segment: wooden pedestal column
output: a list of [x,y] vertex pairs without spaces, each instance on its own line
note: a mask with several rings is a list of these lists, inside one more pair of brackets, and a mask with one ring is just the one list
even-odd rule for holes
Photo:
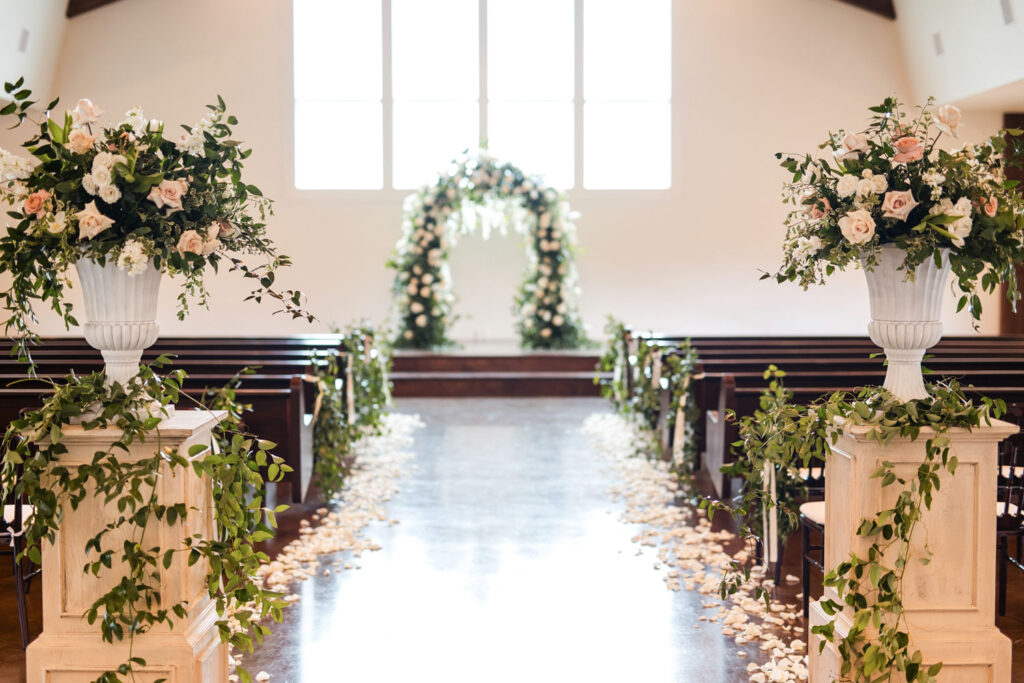
[[[105,537],[104,548],[115,550],[113,568],[95,577],[82,569],[96,554],[85,555],[86,542],[110,519],[118,515],[115,505],[104,506],[101,500],[88,496],[75,511],[65,507],[61,530],[54,543],[43,547],[43,634],[27,648],[27,683],[85,683],[129,660],[129,641],[112,644],[101,641],[99,623],[90,626],[82,616],[95,600],[120,580],[120,547],[126,535]],[[168,570],[160,566],[160,591],[165,606],[188,600],[188,618],[176,621],[173,630],[163,625],[136,637],[132,655],[147,660],[147,666],[138,668],[137,681],[148,683],[164,677],[168,683],[221,683],[227,679],[227,651],[215,626],[217,615],[206,590],[207,563],[202,561],[187,567],[186,553],[178,553]],[[172,474],[168,467],[159,481],[158,499],[165,504],[184,502],[189,511],[188,518],[173,525],[153,520],[145,532],[144,545],[183,549],[183,539],[197,533],[210,537],[215,533],[210,482],[196,476],[192,469],[176,468]],[[158,426],[158,437],[134,445],[125,459],[151,458],[157,448],[171,447],[186,455],[192,444],[211,444],[211,429],[224,414],[196,411],[178,411]],[[65,426],[67,454],[60,458],[65,466],[90,462],[97,450],[106,450],[121,435],[117,429],[83,430],[80,426]]]
[[[921,649],[925,665],[942,661],[941,683],[1006,683],[1010,682],[1011,642],[995,628],[997,450],[999,442],[1018,431],[1016,425],[994,420],[992,425],[969,431],[962,429],[949,430],[952,451],[960,461],[954,476],[941,470],[941,489],[935,492],[931,509],[926,511],[912,538],[911,559],[904,578],[904,605],[912,649]],[[861,521],[892,505],[902,488],[898,483],[882,489],[880,479],[870,478],[884,460],[894,464],[898,475],[909,481],[924,458],[928,432],[923,431],[917,440],[896,440],[884,447],[871,440],[868,428],[855,427],[845,431],[827,463],[826,494],[825,567],[829,571],[854,553],[865,558],[870,542],[856,533]],[[818,654],[819,636],[812,636],[809,649],[811,683],[826,683],[839,679],[841,660],[831,644]],[[810,625],[823,625],[830,620],[817,601],[811,605]],[[849,609],[836,620],[837,637],[848,633],[852,614]],[[925,544],[931,552],[930,564],[923,565],[918,561],[926,555]],[[832,588],[826,588],[825,596],[840,601]]]

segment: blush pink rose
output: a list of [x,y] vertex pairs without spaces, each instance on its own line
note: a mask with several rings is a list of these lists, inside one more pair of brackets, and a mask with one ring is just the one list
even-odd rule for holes
[[895,141],[894,145],[896,149],[896,153],[892,160],[898,163],[905,163],[919,160],[923,158],[924,150],[921,142],[917,137],[911,136],[905,136]]
[[147,198],[151,201],[159,208],[168,208],[168,215],[182,209],[182,199],[187,190],[187,182],[183,180],[164,180],[158,185],[152,188]]
[[176,249],[180,255],[184,256],[185,253],[202,254],[204,241],[202,236],[196,230],[186,230],[180,237]]
[[866,135],[862,133],[851,133],[846,134],[843,139],[843,145],[848,152],[864,152],[868,151],[868,143]]
[[998,209],[998,201],[996,197],[992,196],[988,200],[983,206],[985,214],[990,217],[995,217]]
[[902,221],[905,221],[910,213],[918,204],[908,189],[903,191],[890,191],[886,193],[881,208],[884,218],[891,218]]
[[843,236],[852,244],[863,244],[869,242],[875,234],[875,223],[869,211],[860,209],[852,211],[841,217],[838,221],[838,225]]
[[826,197],[814,199],[811,209],[811,216],[815,219],[821,219],[830,213],[832,209],[830,202]]
[[38,220],[45,212],[45,204],[51,195],[47,190],[41,189],[27,197],[24,201],[23,206],[23,210],[26,215],[33,214]]

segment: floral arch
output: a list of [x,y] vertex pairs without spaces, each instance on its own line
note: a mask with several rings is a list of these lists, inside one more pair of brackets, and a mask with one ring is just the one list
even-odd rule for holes
[[388,266],[397,271],[394,288],[399,330],[394,344],[399,347],[425,349],[452,345],[447,332],[455,318],[448,260],[450,250],[460,234],[470,233],[480,226],[486,237],[493,227],[504,233],[508,224],[526,235],[528,265],[513,307],[523,348],[550,349],[578,348],[588,342],[575,305],[579,291],[574,260],[575,238],[574,216],[563,193],[544,185],[540,177],[528,176],[512,164],[502,163],[483,153],[455,161],[447,172],[406,199],[403,215],[403,232]]

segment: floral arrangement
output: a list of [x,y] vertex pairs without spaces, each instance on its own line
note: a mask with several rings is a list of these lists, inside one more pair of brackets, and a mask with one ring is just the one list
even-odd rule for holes
[[861,132],[839,130],[819,146],[830,153],[823,157],[776,154],[794,179],[784,187],[784,200],[795,207],[787,216],[784,263],[774,276],[779,281],[797,281],[805,288],[852,264],[875,265],[879,246],[891,244],[907,252],[903,266],[910,278],[916,267],[931,257],[939,264],[946,250],[962,295],[957,308],[968,306],[975,320],[981,316],[981,302],[975,293],[978,283],[991,293],[999,282],[1007,285],[1007,297],[1015,303],[1019,296],[1014,265],[1024,259],[1024,204],[1014,182],[1005,179],[1003,154],[1009,137],[1016,153],[1021,130],[1000,131],[983,143],[947,151],[936,145],[943,134],[958,138],[962,113],[952,104],[935,108],[931,99],[911,118],[894,97],[873,108],[869,126]]
[[[574,302],[579,293],[574,262],[575,218],[562,194],[544,186],[540,178],[528,176],[514,166],[481,154],[453,162],[453,169],[405,200],[402,236],[388,265],[397,272],[394,289],[400,323],[396,347],[431,348],[452,345],[446,331],[454,320],[452,312],[453,297],[447,259],[452,244],[459,232],[469,232],[480,222],[482,211],[500,217],[502,231],[506,223],[529,230],[528,269],[515,301],[519,332],[524,348],[577,348],[588,342]],[[475,220],[470,217],[477,206]]]
[[[4,323],[7,334],[30,340],[36,299],[49,304],[69,326],[77,324],[64,298],[69,268],[82,258],[102,264],[113,262],[133,276],[152,268],[184,279],[179,302],[179,318],[186,314],[190,297],[206,304],[203,276],[224,264],[257,282],[249,298],[274,297],[295,317],[314,318],[301,308],[301,293],[291,290],[280,292],[272,290],[276,268],[290,264],[289,257],[279,254],[267,236],[265,220],[272,206],[256,186],[243,182],[244,161],[251,153],[230,137],[237,118],[228,114],[222,97],[216,105],[208,105],[209,114],[193,126],[182,126],[183,132],[172,134],[160,120],[147,119],[140,108],[131,109],[119,123],[101,125],[104,112],[88,99],[81,99],[69,113],[56,114],[57,99],[50,103],[36,133],[22,144],[29,156],[22,156],[0,149],[0,202],[10,206],[8,214],[15,222],[0,240],[0,270],[12,274],[12,284],[0,297],[10,316]],[[14,119],[17,126],[30,117],[31,93],[20,81],[3,86],[12,102],[0,110],[0,116]],[[263,256],[267,263],[250,269],[238,256],[247,254]],[[27,340],[19,350],[27,357]]]

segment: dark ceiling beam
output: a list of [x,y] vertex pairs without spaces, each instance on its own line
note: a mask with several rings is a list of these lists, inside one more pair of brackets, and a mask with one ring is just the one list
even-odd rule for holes
[[117,0],[69,0],[66,12],[66,16],[69,18],[76,16],[116,1]]
[[846,3],[885,17],[891,19],[896,19],[896,13],[893,0],[839,0]]

